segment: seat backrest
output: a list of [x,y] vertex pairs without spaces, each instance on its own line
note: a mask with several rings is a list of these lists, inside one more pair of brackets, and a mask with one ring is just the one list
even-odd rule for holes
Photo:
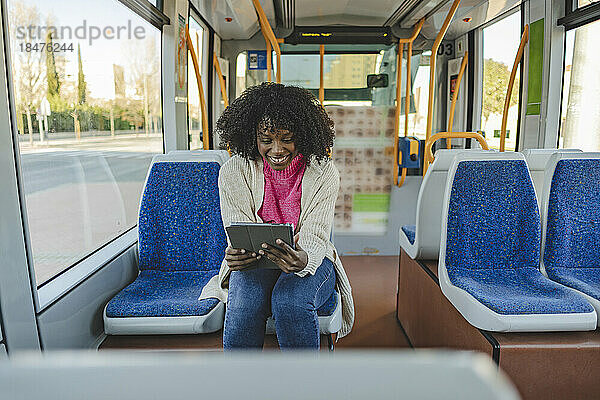
[[532,179],[535,191],[538,198],[538,205],[541,210],[541,198],[547,171],[546,166],[553,154],[558,153],[581,153],[582,151],[578,149],[527,149],[522,152],[525,157]]
[[138,228],[139,234],[139,268],[168,271],[183,271],[216,270],[220,268],[227,243],[221,217],[218,184],[218,176],[222,162],[210,154],[178,154],[159,155],[154,158],[148,174],[140,205]]
[[456,157],[449,172],[444,201],[440,258],[444,260],[450,278],[461,269],[496,269],[528,267],[538,267],[540,251],[540,218],[531,178],[523,155],[519,153],[493,153],[473,155],[465,152]]
[[214,161],[220,163],[221,165],[227,161],[230,157],[228,152],[225,150],[172,150],[167,155],[170,159],[175,160],[180,159],[184,160],[193,159],[197,159],[203,161]]
[[553,155],[548,162],[548,173],[545,181],[543,194],[544,198],[542,211],[543,231],[543,256],[542,271],[552,268],[577,268],[600,267],[600,153],[566,153]]
[[423,179],[419,192],[417,200],[416,218],[417,234],[419,238],[418,242],[422,249],[419,256],[428,258],[437,257],[439,250],[439,242],[441,225],[442,203],[449,169],[455,157],[459,154],[466,152],[474,154],[485,153],[485,151],[477,150],[453,149],[442,149],[435,152],[435,160],[428,169]]

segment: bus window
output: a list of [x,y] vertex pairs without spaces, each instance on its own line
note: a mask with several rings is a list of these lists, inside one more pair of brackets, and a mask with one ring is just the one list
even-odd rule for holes
[[[499,149],[500,145],[500,135],[505,99],[511,71],[520,42],[521,30],[520,12],[515,12],[509,16],[483,29],[483,74],[481,128],[485,133],[486,140],[490,148]],[[510,101],[507,124],[506,151],[514,151],[516,147],[518,117],[519,107],[519,72],[517,72]]]
[[[373,104],[373,93],[377,91],[392,91],[392,87],[382,88],[367,88],[367,75],[381,73],[383,53],[361,54],[329,54],[325,53],[323,63],[325,96],[324,105],[333,104],[345,106],[361,106]],[[317,96],[320,83],[319,54],[283,54],[282,59],[282,83],[304,87]]]
[[561,125],[558,148],[577,148],[587,151],[600,151],[600,109],[598,105],[600,101],[600,76],[597,71],[600,60],[600,54],[597,50],[597,40],[600,35],[600,20],[566,32],[565,61],[562,102]]
[[136,225],[140,195],[148,167],[154,154],[163,152],[161,94],[160,31],[117,1],[89,2],[82,8],[77,0],[50,2],[42,0],[8,0],[8,14],[13,82],[21,164],[21,189],[24,193],[28,224],[28,236],[37,286],[41,285]]
[[247,61],[247,57],[246,52],[242,52],[238,54],[236,62],[236,98],[240,96],[243,91],[247,88],[246,81],[246,73],[247,69],[246,67]]
[[578,0],[577,3],[577,8],[580,8],[596,2],[600,1],[600,0]]

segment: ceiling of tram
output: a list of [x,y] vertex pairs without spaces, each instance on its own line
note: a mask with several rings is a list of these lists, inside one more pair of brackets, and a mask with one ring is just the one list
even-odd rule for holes
[[382,26],[403,1],[393,0],[344,0],[340,1],[314,0],[296,0],[296,25],[303,26],[340,25],[367,26]]
[[[433,39],[441,27],[452,2],[452,0],[295,0],[295,26],[330,26],[334,25],[365,26],[386,26],[400,22],[399,28],[412,28],[423,16],[427,18],[421,34],[428,39]],[[213,27],[223,40],[245,40],[250,38],[260,30],[252,0],[189,0]],[[462,0],[447,33],[446,38],[455,38],[481,25],[518,4],[520,0]],[[275,27],[275,0],[259,0],[271,25]]]

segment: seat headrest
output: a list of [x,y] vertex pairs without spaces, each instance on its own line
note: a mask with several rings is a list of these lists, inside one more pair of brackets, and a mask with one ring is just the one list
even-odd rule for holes
[[544,170],[547,163],[554,153],[559,153],[563,154],[570,153],[581,153],[582,151],[578,149],[527,149],[522,152],[527,162],[528,166],[531,171],[538,170]]
[[436,151],[434,160],[429,169],[433,171],[448,171],[452,163],[452,162],[456,156],[462,153],[481,154],[490,153],[491,151],[482,150],[456,149],[441,149]]
[[220,165],[224,164],[229,157],[227,151],[221,150],[202,150],[198,151],[180,150],[176,150],[168,153],[155,156],[152,162],[176,162],[174,161],[183,162],[216,162]]

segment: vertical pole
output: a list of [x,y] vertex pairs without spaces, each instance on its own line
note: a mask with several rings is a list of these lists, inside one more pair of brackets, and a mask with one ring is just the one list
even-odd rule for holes
[[408,117],[410,109],[410,100],[411,92],[410,94],[411,86],[411,67],[412,45],[412,41],[408,42],[407,63],[407,76],[406,81],[405,104],[405,116],[404,137],[408,136]]
[[430,70],[429,95],[428,104],[427,124],[426,133],[426,139],[430,138],[432,131],[433,106],[434,98],[436,60],[437,52],[440,44],[459,5],[461,0],[454,0],[454,1],[448,13],[440,31],[435,40],[431,51]]
[[399,40],[398,47],[396,72],[397,70],[396,85],[396,106],[394,124],[394,154],[393,177],[393,181],[395,185],[398,185],[398,159],[399,137],[399,123],[401,103],[401,93],[402,59],[402,55],[404,48],[404,43]]
[[202,141],[204,150],[209,150],[208,129],[208,123],[206,110],[206,106],[204,96],[204,92],[202,84],[199,64],[189,32],[187,25],[186,28],[186,38],[189,50],[191,54],[193,64],[197,82],[199,92],[199,96],[202,113]]
[[[452,133],[455,109],[461,82],[467,63],[468,59],[468,51],[466,51],[463,58],[457,79],[455,89],[452,100],[451,105],[449,116],[448,126],[447,131]],[[448,149],[451,149],[451,138],[446,139]]]
[[322,106],[323,106],[324,100],[324,77],[323,73],[324,55],[324,46],[322,43],[320,46],[320,79],[319,96],[319,100]]
[[115,106],[111,104],[110,115],[110,123],[111,137],[113,137],[115,136],[114,117],[114,112],[113,107]]
[[525,25],[521,40],[513,66],[510,77],[507,90],[504,107],[501,127],[500,144],[500,152],[505,152],[506,129],[508,113],[510,105],[510,98],[512,94],[517,69],[520,63],[524,50],[525,45],[529,38],[529,25]]
[[263,29],[261,28],[262,33],[266,43],[267,63],[267,81],[270,82],[272,81],[272,47],[270,42]]

